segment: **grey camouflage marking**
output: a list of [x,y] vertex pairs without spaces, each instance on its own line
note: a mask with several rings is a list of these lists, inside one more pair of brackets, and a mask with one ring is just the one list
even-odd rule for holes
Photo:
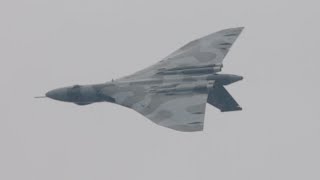
[[75,103],[79,105],[84,105],[99,102],[108,102],[118,104],[133,109],[148,118],[155,123],[176,130],[189,132],[203,130],[204,119],[206,103],[213,105],[223,111],[231,111],[240,109],[239,105],[234,101],[232,96],[222,87],[243,79],[241,76],[224,74],[218,74],[223,67],[222,62],[230,48],[241,32],[243,28],[234,28],[220,31],[192,41],[168,56],[158,63],[128,76],[102,84],[86,85],[77,85],[53,90],[48,92],[46,96],[57,100]]

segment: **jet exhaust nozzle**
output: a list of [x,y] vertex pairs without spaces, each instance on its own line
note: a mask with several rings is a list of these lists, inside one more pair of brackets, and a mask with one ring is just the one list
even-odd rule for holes
[[215,74],[211,76],[207,79],[210,80],[214,80],[219,84],[224,85],[228,85],[234,83],[238,81],[243,80],[243,77],[241,76],[229,74]]

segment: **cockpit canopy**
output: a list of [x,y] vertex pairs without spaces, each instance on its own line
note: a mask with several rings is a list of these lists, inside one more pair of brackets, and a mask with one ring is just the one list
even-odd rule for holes
[[78,85],[74,85],[73,87],[72,85],[72,89],[80,88],[82,86]]

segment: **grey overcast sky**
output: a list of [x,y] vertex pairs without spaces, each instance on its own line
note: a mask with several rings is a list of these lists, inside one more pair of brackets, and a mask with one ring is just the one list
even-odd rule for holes
[[[315,0],[260,0],[199,0],[195,1],[175,0],[1,0],[0,5],[0,80],[1,84],[0,117],[0,179],[7,180],[103,180],[107,179],[154,180],[172,179],[196,180],[283,180],[320,179],[320,118],[319,103],[320,99],[319,62],[320,2]],[[100,83],[132,73],[158,61],[189,41],[219,30],[239,26],[245,26],[245,30],[236,42],[224,62],[223,72],[243,75],[246,79],[226,87],[244,109],[240,112],[222,113],[211,106],[207,106],[204,132],[194,133],[182,133],[158,126],[132,110],[107,103],[100,103],[82,107],[46,99],[33,99],[34,96],[42,95],[50,89],[68,85],[79,84]]]

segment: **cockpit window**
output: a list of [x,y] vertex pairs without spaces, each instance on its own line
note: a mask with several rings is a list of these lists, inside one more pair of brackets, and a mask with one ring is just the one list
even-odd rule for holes
[[72,86],[67,92],[67,95],[70,99],[71,101],[75,102],[79,101],[80,97],[80,85],[76,85]]
[[79,88],[80,88],[80,85],[74,85],[72,88],[72,89]]

